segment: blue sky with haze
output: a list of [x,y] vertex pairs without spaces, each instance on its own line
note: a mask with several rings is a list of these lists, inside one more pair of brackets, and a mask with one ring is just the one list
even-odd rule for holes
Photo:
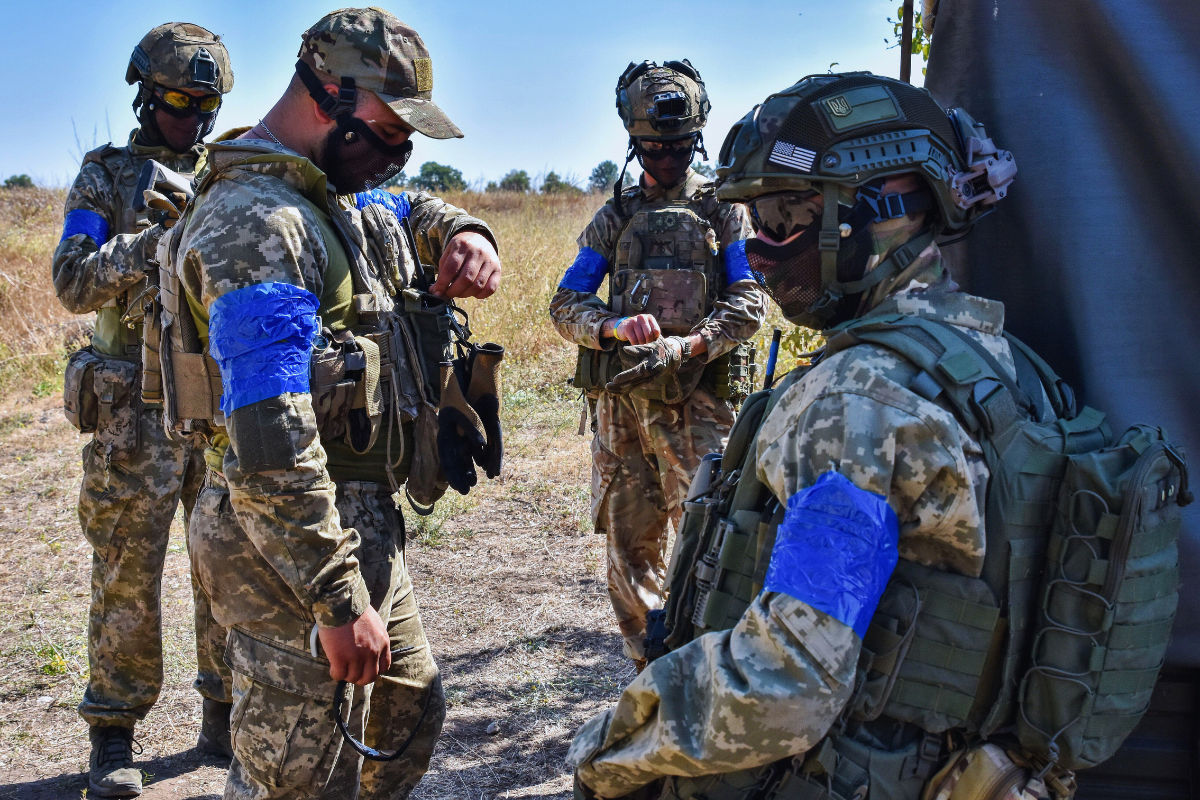
[[[713,106],[706,139],[714,157],[729,127],[771,92],[839,61],[838,70],[864,69],[897,77],[899,52],[884,45],[899,0],[807,0],[744,2],[682,1],[577,3],[477,2],[453,3],[386,2],[382,6],[417,29],[431,51],[434,67],[434,98],[466,133],[466,139],[437,142],[418,136],[409,174],[429,159],[460,168],[469,182],[495,179],[514,168],[538,175],[553,170],[583,180],[599,161],[623,157],[626,138],[614,108],[615,78],[630,61],[690,58],[704,76]],[[236,82],[219,115],[218,130],[254,122],[270,107],[289,81],[302,32],[335,4],[305,0],[210,1],[206,3],[50,0],[5,4],[7,29],[21,32],[0,49],[0,73],[6,77],[0,92],[0,177],[26,172],[43,185],[67,185],[78,169],[81,142],[85,150],[110,138],[122,144],[135,123],[130,106],[135,90],[122,79],[132,47],[153,25],[172,20],[196,22],[220,34],[230,50]],[[920,58],[914,60],[915,80],[920,81]]]

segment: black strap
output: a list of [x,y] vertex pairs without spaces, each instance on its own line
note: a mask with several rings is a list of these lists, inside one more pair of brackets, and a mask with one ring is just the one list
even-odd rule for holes
[[298,60],[295,68],[297,74],[313,99],[324,113],[332,119],[336,119],[343,114],[352,114],[356,106],[357,96],[354,79],[350,77],[341,77],[341,87],[337,96],[328,94],[323,84],[309,65],[302,60]]
[[1026,391],[1036,413],[1036,421],[1045,420],[1046,412],[1046,406],[1044,394],[1042,390],[1044,385],[1034,365],[1022,350],[1014,347],[1010,347],[1016,371],[1018,385]]

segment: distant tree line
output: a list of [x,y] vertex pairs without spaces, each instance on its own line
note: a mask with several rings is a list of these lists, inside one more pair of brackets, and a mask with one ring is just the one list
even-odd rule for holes
[[[567,195],[580,195],[586,192],[610,193],[622,171],[616,162],[606,159],[595,167],[584,185],[569,175],[565,176],[553,171],[547,173],[535,190],[534,181],[526,170],[512,170],[497,181],[489,181],[483,189],[488,192],[504,192],[529,193],[536,191],[544,194]],[[468,190],[468,184],[461,171],[451,166],[430,161],[422,164],[417,175],[409,176],[403,171],[383,185],[385,189],[408,189],[438,193]],[[710,178],[715,177],[715,172],[711,166],[698,161],[692,165],[696,171]],[[635,178],[626,171],[623,183],[626,187],[635,184]]]
[[3,185],[4,189],[23,188],[32,188],[34,183],[30,176],[25,174],[11,176],[4,180]]

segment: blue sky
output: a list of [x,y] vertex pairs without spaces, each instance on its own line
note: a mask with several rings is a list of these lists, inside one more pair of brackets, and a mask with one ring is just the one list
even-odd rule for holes
[[[437,142],[419,136],[409,172],[428,159],[452,164],[471,181],[496,179],[514,167],[536,175],[552,170],[584,180],[599,161],[623,157],[626,138],[614,108],[614,81],[629,61],[689,58],[704,76],[713,106],[706,139],[714,157],[729,127],[769,93],[839,61],[838,70],[862,69],[897,76],[899,52],[884,45],[899,0],[812,0],[731,2],[660,0],[654,3],[610,2],[589,3],[461,2],[453,3],[384,2],[382,6],[415,27],[430,49],[434,66],[434,98],[466,133],[466,139]],[[122,144],[135,123],[130,106],[135,91],[122,79],[132,47],[153,25],[172,20],[195,22],[221,34],[229,49],[237,82],[218,118],[218,129],[253,123],[270,107],[289,81],[302,32],[335,4],[305,0],[211,0],[207,3],[48,0],[5,4],[6,28],[18,32],[1,50],[0,178],[25,172],[44,185],[67,185],[79,167],[76,131],[84,149],[112,138]],[[919,58],[913,68],[920,81]]]

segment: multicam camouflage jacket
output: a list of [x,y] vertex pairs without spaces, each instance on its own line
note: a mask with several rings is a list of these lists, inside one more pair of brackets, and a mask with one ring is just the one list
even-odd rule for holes
[[[158,251],[175,249],[174,265],[197,326],[207,340],[216,341],[221,334],[215,308],[246,288],[285,289],[300,303],[304,297],[320,298],[321,323],[348,325],[329,316],[352,314],[350,276],[343,274],[336,287],[326,283],[332,248],[341,245],[325,215],[330,210],[356,216],[353,198],[328,194],[324,174],[306,159],[267,141],[236,140],[208,146],[208,168],[216,174],[205,179],[189,213]],[[230,409],[223,467],[238,520],[259,551],[254,563],[245,565],[247,620],[273,613],[269,596],[276,591],[294,593],[322,627],[338,627],[365,612],[369,597],[353,552],[359,543],[356,531],[343,530],[334,504],[334,489],[309,392],[296,389],[245,406],[252,414]],[[472,230],[492,236],[485,223],[425,193],[409,198],[409,215],[423,262],[436,264],[446,242],[461,231]],[[308,386],[306,364],[302,384]]]
[[[716,774],[763,765],[809,750],[824,737],[851,696],[861,641],[850,626],[786,594],[763,592],[732,630],[707,634],[652,663],[625,691],[615,707],[587,722],[576,735],[569,756],[583,782],[600,797],[620,797],[660,777]],[[837,353],[787,388],[759,430],[757,474],[782,503],[832,468],[863,489],[886,497],[900,522],[899,557],[937,569],[974,577],[981,573],[985,548],[984,505],[988,474],[980,447],[949,410],[910,391],[901,377],[910,374],[898,355],[873,345],[861,344]],[[1012,357],[1003,336],[1003,304],[957,292],[946,274],[938,248],[932,244],[873,300],[871,313],[921,316],[955,325],[1013,370]]]
[[[625,215],[618,214],[611,201],[600,209],[578,240],[582,253],[589,250],[605,260],[587,281],[597,287],[591,291],[576,290],[561,284],[551,301],[550,312],[552,323],[562,337],[581,346],[597,349],[613,346],[613,338],[603,343],[600,331],[604,321],[619,318],[597,294],[602,277],[613,263],[618,240],[632,216],[641,210],[670,202],[686,201],[696,214],[709,221],[717,233],[723,255],[730,245],[742,241],[752,234],[749,217],[743,206],[720,202],[715,197],[710,179],[690,170],[685,180],[673,190],[640,186],[625,190],[623,197]],[[711,312],[694,331],[703,338],[708,349],[700,358],[706,363],[724,354],[755,334],[766,316],[766,297],[746,271],[745,276],[727,282]]]
[[129,328],[119,322],[131,300],[143,291],[147,262],[153,260],[157,237],[137,235],[149,226],[145,219],[139,220],[131,205],[140,169],[151,158],[182,174],[191,175],[204,148],[200,145],[181,155],[165,147],[152,147],[136,144],[138,130],[133,130],[125,147],[104,146],[88,153],[66,199],[64,234],[53,256],[52,277],[57,296],[68,310],[79,315],[97,310],[98,314],[92,345],[101,353],[114,356],[140,356],[140,326]]

